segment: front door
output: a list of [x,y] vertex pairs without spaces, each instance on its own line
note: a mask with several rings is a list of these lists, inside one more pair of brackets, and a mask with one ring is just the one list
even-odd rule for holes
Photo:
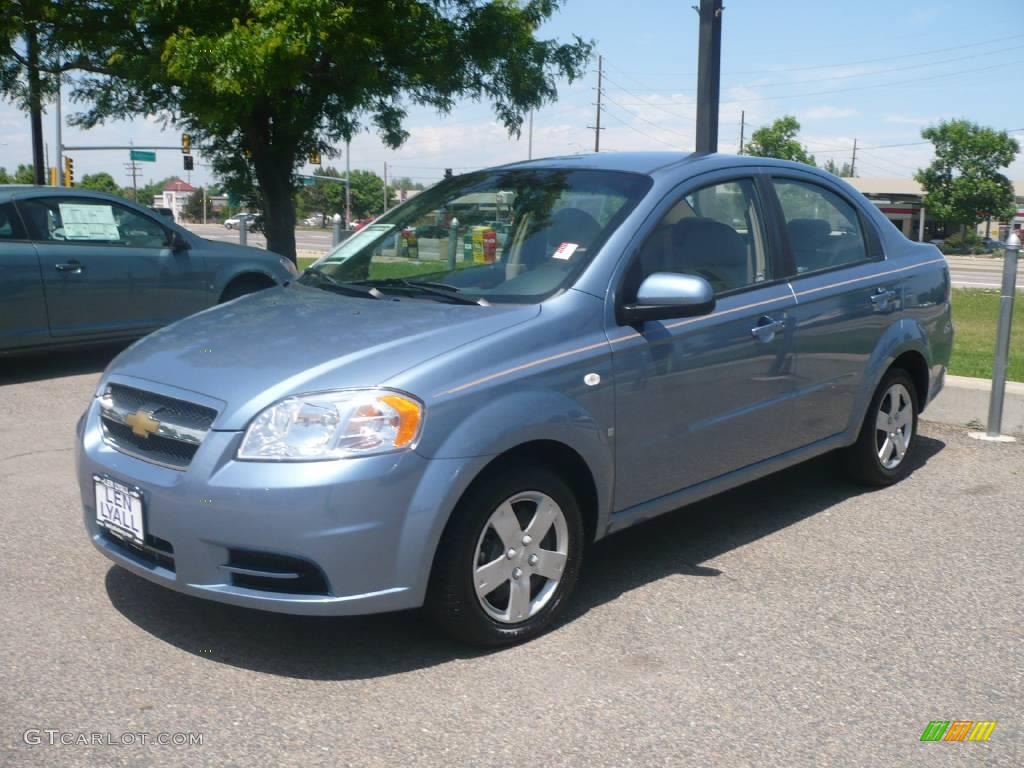
[[172,232],[154,218],[106,199],[68,196],[28,198],[17,203],[37,249],[48,308],[50,332],[55,337],[83,335],[125,335],[147,332],[210,305],[201,255],[196,257],[189,248],[174,250]]
[[775,279],[763,212],[753,179],[743,178],[711,184],[682,195],[648,236],[628,268],[621,291],[624,301],[631,301],[642,278],[657,271],[703,275],[716,290],[717,307],[705,317],[647,322],[635,327],[619,327],[611,330],[616,400],[615,452],[616,458],[615,510],[619,511],[755,463],[793,448],[800,440],[792,431],[793,355],[792,314],[795,302],[787,283]]

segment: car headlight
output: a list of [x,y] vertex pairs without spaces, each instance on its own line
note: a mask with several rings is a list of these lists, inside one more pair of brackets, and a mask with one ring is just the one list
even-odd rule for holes
[[417,440],[423,419],[423,405],[410,396],[394,391],[381,389],[319,392],[289,397],[263,410],[249,425],[237,455],[238,459],[270,461],[309,461],[347,458],[387,452],[409,447]]
[[291,260],[284,257],[279,257],[279,261],[282,267],[286,269],[293,277],[297,275],[298,271],[296,266]]

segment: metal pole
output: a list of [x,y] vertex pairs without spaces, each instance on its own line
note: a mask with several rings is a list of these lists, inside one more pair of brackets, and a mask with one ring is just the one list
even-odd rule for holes
[[743,155],[745,133],[745,110],[741,110],[741,114],[739,151],[738,154]]
[[55,109],[56,124],[55,145],[55,166],[57,170],[56,176],[58,186],[63,186],[62,162],[62,131],[61,76],[58,70]]
[[346,159],[345,192],[345,226],[347,230],[350,225],[351,219],[351,200],[350,177],[350,144],[347,140],[345,153]]
[[700,0],[699,12],[700,18],[696,134],[696,153],[717,153],[718,138],[722,10],[722,0]]
[[207,223],[207,209],[208,195],[208,191],[204,187],[203,192],[203,224],[206,225]]
[[388,209],[388,199],[387,176],[387,164],[385,160],[384,165],[384,174],[383,178],[384,186],[384,213],[387,213]]
[[528,148],[528,160],[532,160],[533,131],[533,110],[531,110],[529,116]]
[[448,246],[448,269],[453,271],[456,267],[456,262],[458,243],[458,233],[459,223],[457,218],[453,217],[450,223]]
[[335,213],[332,219],[333,226],[332,233],[332,247],[336,247],[341,242],[342,226],[342,218],[339,213]]
[[597,94],[595,130],[595,153],[600,151],[601,114],[602,85],[603,75],[603,56],[599,55]]
[[856,167],[857,145],[857,138],[854,138],[852,151],[851,166],[851,177],[856,177]]
[[919,239],[918,237],[919,242],[924,242],[925,227],[926,215],[926,209],[923,205],[920,210],[919,221]]
[[243,217],[239,219],[239,244],[243,246],[247,246],[247,218]]
[[28,93],[31,131],[31,142],[33,161],[34,185],[45,185],[46,175],[43,140],[42,119],[42,86],[40,81],[39,62],[39,49],[35,22],[30,22],[27,28],[26,35],[26,42],[28,62]]
[[997,331],[991,395],[986,436],[990,438],[999,438],[1001,428],[1009,352],[1011,326],[1016,288],[1017,263],[1020,246],[1020,239],[1016,234],[1011,232],[1007,239],[1005,252],[1000,304],[1000,312]]

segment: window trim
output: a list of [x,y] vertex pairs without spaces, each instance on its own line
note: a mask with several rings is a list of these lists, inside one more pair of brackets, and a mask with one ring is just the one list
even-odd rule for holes
[[639,257],[644,247],[657,230],[664,217],[682,200],[689,195],[710,187],[747,180],[751,182],[754,192],[754,200],[762,223],[765,247],[765,263],[772,277],[763,281],[715,294],[716,300],[749,292],[754,290],[786,283],[789,278],[777,275],[783,264],[772,216],[762,188],[764,173],[756,167],[743,167],[718,170],[688,178],[663,195],[662,200],[649,216],[642,229],[626,249],[627,256],[621,261],[624,265],[612,282],[614,286],[614,304],[617,308],[627,302],[624,296],[625,283],[633,264]]
[[[823,179],[796,171],[784,170],[778,173],[773,170],[764,175],[764,182],[771,195],[783,262],[790,281],[827,274],[840,270],[885,261],[885,253],[877,232],[869,220],[861,205],[855,202],[842,190]],[[848,205],[855,213],[863,235],[865,254],[865,259],[798,274],[787,227],[784,211],[775,186],[775,181],[790,181],[822,189],[833,194]]]
[[[127,249],[143,249],[149,251],[159,251],[173,248],[174,233],[156,218],[117,201],[88,196],[66,195],[48,195],[44,194],[12,199],[27,236],[27,241],[36,244],[71,246],[85,246]],[[165,234],[165,244],[161,246],[129,245],[119,241],[61,240],[37,239],[28,223],[28,218],[21,210],[22,205],[29,204],[38,201],[54,201],[59,205],[60,201],[69,201],[83,203],[106,204],[129,212],[155,223]]]

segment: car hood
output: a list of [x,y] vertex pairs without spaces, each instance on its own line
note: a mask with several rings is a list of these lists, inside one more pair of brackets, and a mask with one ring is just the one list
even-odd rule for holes
[[269,289],[198,313],[147,336],[120,354],[111,364],[100,383],[100,391],[108,380],[117,380],[145,389],[146,381],[214,398],[226,404],[214,423],[214,429],[240,430],[262,409],[286,396],[309,391],[381,385],[393,376],[452,349],[533,318],[541,311],[538,305],[461,305],[438,301],[404,298],[398,301],[346,297],[294,283],[286,287]]

